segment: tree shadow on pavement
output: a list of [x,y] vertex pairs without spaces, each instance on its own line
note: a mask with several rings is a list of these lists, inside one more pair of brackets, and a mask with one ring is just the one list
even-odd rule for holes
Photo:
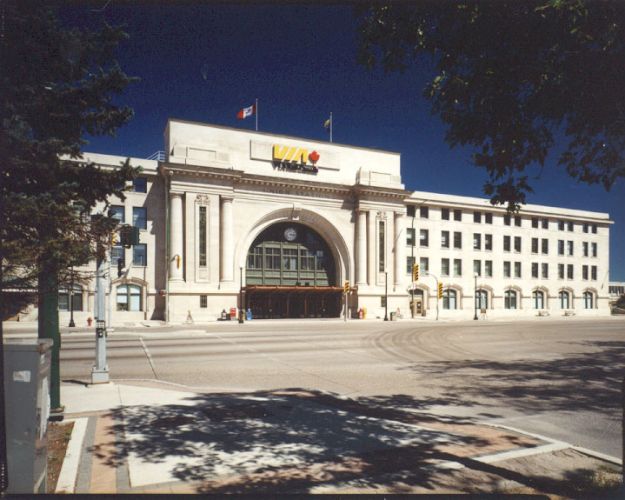
[[[199,394],[185,398],[178,403],[159,406],[138,405],[113,409],[114,426],[108,431],[119,437],[114,454],[104,457],[110,466],[117,467],[129,459],[129,469],[139,463],[161,470],[161,482],[177,480],[196,484],[197,493],[302,493],[344,490],[394,493],[448,491],[482,492],[499,490],[503,484],[513,482],[548,493],[568,494],[567,486],[542,476],[529,478],[513,471],[473,460],[497,441],[508,448],[532,446],[537,443],[519,436],[462,432],[463,427],[472,424],[471,419],[435,416],[399,410],[398,405],[424,410],[427,403],[404,395],[385,397],[347,399],[332,394],[299,389],[232,394]],[[442,462],[459,462],[466,467],[442,472],[436,465]]]
[[535,359],[506,361],[478,360],[433,361],[407,367],[425,378],[443,378],[450,381],[440,394],[442,398],[457,400],[466,406],[479,401],[487,405],[489,400],[497,406],[504,406],[525,413],[535,413],[543,411],[574,411],[587,410],[618,416],[621,405],[621,385],[625,372],[625,342],[613,341],[587,341],[579,343],[586,350],[591,347],[595,351],[570,354],[560,354],[554,359]]

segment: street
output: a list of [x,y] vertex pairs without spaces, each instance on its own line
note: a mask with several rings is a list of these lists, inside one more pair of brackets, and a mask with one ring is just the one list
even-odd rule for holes
[[[119,329],[108,338],[108,357],[111,380],[149,384],[182,384],[186,389],[207,393],[295,388],[323,390],[355,399],[432,415],[462,417],[468,422],[495,423],[546,436],[616,457],[621,457],[621,387],[625,363],[625,324],[619,317],[599,320],[542,320],[507,322],[456,322],[450,323],[355,321],[254,321],[243,324],[219,323],[178,327]],[[94,356],[94,340],[90,334],[69,333],[64,328],[61,361],[61,378],[65,384],[89,382]]]

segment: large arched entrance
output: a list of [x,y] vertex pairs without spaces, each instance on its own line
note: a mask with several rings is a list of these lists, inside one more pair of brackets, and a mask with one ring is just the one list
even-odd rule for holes
[[258,235],[249,249],[246,264],[246,282],[245,291],[246,307],[250,308],[255,318],[306,318],[339,317],[341,309],[341,288],[337,287],[336,268],[333,255],[324,239],[313,229],[305,225],[293,222],[282,222],[271,225]]

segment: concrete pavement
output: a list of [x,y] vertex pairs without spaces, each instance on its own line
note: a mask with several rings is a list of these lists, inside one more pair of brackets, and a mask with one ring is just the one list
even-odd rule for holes
[[384,493],[533,491],[573,495],[576,484],[564,480],[610,464],[583,454],[564,443],[493,426],[471,423],[460,418],[438,418],[428,414],[402,410],[400,405],[377,404],[375,400],[351,399],[326,392],[297,389],[243,393],[195,393],[171,384],[146,382],[142,385],[112,383],[99,385],[67,384],[62,385],[62,401],[66,409],[66,417],[76,421],[58,492],[75,493]]

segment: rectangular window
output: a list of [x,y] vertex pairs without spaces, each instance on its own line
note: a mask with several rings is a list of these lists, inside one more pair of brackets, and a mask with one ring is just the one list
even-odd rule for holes
[[462,211],[460,210],[454,210],[454,220],[457,221],[461,221],[462,217]]
[[386,272],[386,263],[385,256],[386,258],[385,249],[385,221],[378,221],[378,244],[379,260],[379,264],[378,268],[379,272]]
[[522,270],[521,266],[521,262],[515,262],[514,265],[514,277],[517,278],[521,278],[521,270]]
[[474,233],[473,236],[473,246],[474,250],[481,250],[481,234],[478,233]]
[[541,268],[541,277],[544,279],[548,279],[548,264],[546,263],[542,263]]
[[567,225],[567,230],[571,232],[574,231],[574,223],[571,221],[569,221]]
[[420,209],[420,218],[424,218],[425,219],[429,218],[429,208],[426,206],[421,206]]
[[584,233],[588,233],[589,231],[589,227],[588,223],[583,223],[583,231]]
[[111,250],[111,262],[113,266],[117,266],[119,261],[121,260],[122,264],[121,264],[123,268],[125,265],[125,250],[123,246],[117,245],[118,246],[113,246]]
[[421,257],[420,260],[420,272],[425,273],[429,272],[429,258],[427,257]]
[[460,232],[454,232],[454,248],[459,249],[463,248],[462,247],[462,233]]
[[588,267],[587,265],[583,265],[582,268],[582,279],[584,280],[588,280]]
[[493,219],[492,217],[492,213],[488,212],[489,213],[485,213],[485,223],[488,224],[492,224]]
[[449,248],[450,244],[450,235],[449,231],[442,231],[441,234],[441,247],[444,248]]
[[560,220],[558,222],[558,230],[560,231],[564,231],[565,225],[564,221]]
[[598,253],[598,250],[597,243],[593,242],[592,244],[591,242],[592,252],[592,257],[597,257]]
[[141,229],[147,229],[147,211],[145,207],[133,207],[133,226],[137,227]]
[[558,255],[564,255],[564,247],[565,241],[563,240],[558,240]]
[[508,235],[504,235],[503,244],[504,251],[508,252],[511,251],[511,237]]
[[558,264],[558,279],[564,279],[565,272],[565,268],[564,264]]
[[520,227],[521,227],[521,218],[519,216],[515,216],[515,226]]
[[143,177],[138,177],[133,180],[133,190],[134,192],[145,193],[147,192],[147,178]]
[[265,269],[276,270],[280,270],[280,248],[272,247],[265,247]]
[[573,280],[574,278],[574,267],[572,264],[568,264],[567,267],[567,279]]
[[263,247],[253,247],[248,254],[248,260],[247,267],[250,269],[262,269]]
[[407,274],[411,274],[413,265],[415,262],[415,258],[411,256],[408,256],[406,259],[406,272]]
[[535,254],[538,253],[538,243],[539,239],[537,238],[532,238],[531,243],[531,252]]
[[594,224],[591,226],[592,232],[593,234],[597,234],[597,226],[598,225]]
[[423,247],[428,247],[429,245],[429,231],[426,229],[421,229],[420,232],[420,246]]
[[519,236],[515,236],[514,239],[514,251],[517,252],[521,252],[521,237]]
[[539,223],[538,218],[534,217],[532,217],[531,222],[531,227],[533,228],[537,228],[539,227]]
[[414,246],[415,244],[415,229],[413,228],[407,228],[406,239],[406,245],[409,246]]
[[591,266],[591,279],[593,280],[597,280],[597,266]]
[[541,250],[542,254],[548,254],[548,239],[542,239],[541,244]]
[[568,256],[573,256],[574,252],[574,242],[569,240],[568,242],[567,240],[567,252]]
[[548,229],[549,225],[549,223],[548,219],[542,219],[542,228],[544,229]]
[[479,278],[481,275],[481,261],[479,260],[474,260],[473,263],[473,270],[475,275],[476,273]]
[[450,210],[447,208],[442,208],[441,211],[441,219],[444,220],[450,220]]
[[410,217],[415,217],[415,206],[413,205],[408,205],[407,208],[407,216]]
[[505,214],[503,218],[504,224],[504,225],[509,226],[511,225],[511,218],[509,214]]
[[485,237],[484,246],[485,250],[489,251],[492,250],[492,234],[485,234],[484,237]]
[[199,257],[199,267],[206,267],[207,263],[207,233],[206,229],[207,225],[207,206],[199,206],[199,220],[198,237],[198,241],[199,249],[198,247]]
[[110,217],[118,220],[121,224],[125,223],[125,211],[124,206],[118,205],[111,205],[108,213]]
[[510,278],[511,276],[511,263],[508,261],[504,261],[503,264],[503,274],[505,278]]
[[207,295],[200,295],[200,308],[207,308]]
[[447,258],[442,258],[441,261],[441,275],[446,277],[449,276],[450,270],[450,260]]
[[474,211],[473,214],[473,222],[476,223],[481,223],[481,212],[477,211]]
[[582,243],[583,249],[583,255],[584,257],[588,257],[589,255],[589,249],[588,242],[584,242]]
[[531,272],[532,278],[538,278],[539,276],[539,264],[534,262],[534,263],[531,264]]
[[492,277],[492,261],[490,260],[486,260],[484,264],[485,264],[484,268],[486,277]]
[[462,275],[462,260],[460,259],[454,259],[454,276],[457,277],[461,277]]
[[147,266],[147,244],[139,244],[137,245],[133,245],[133,265],[136,266],[143,266],[143,267]]

